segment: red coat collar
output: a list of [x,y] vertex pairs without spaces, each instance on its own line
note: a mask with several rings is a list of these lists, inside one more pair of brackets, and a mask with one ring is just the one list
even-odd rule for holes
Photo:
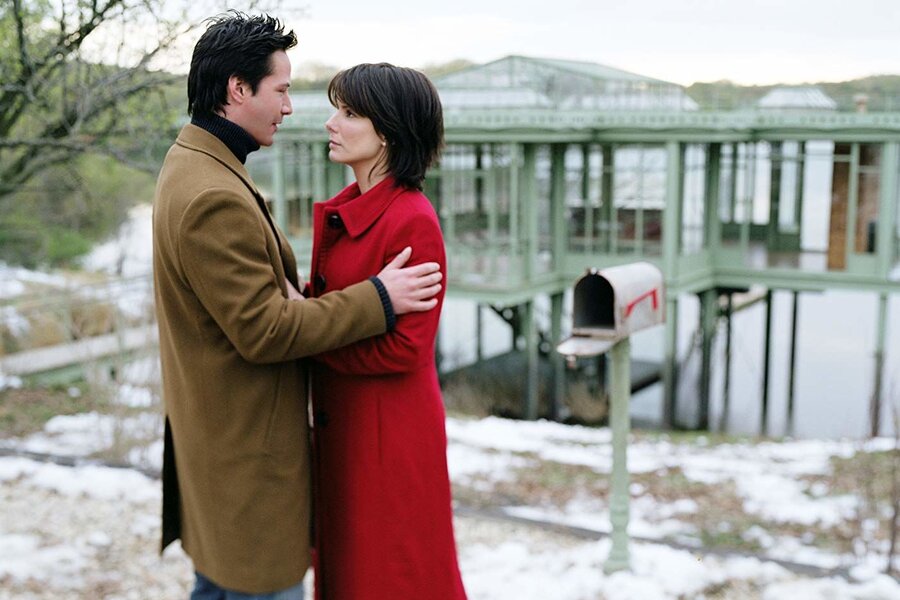
[[365,232],[384,212],[390,205],[404,190],[401,186],[396,185],[393,177],[388,176],[364,194],[360,194],[358,183],[351,184],[334,197],[321,204],[327,213],[329,208],[336,209],[339,214],[348,234],[354,238]]

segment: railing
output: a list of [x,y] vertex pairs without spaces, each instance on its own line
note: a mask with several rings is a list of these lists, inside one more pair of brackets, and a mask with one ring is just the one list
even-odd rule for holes
[[116,360],[126,355],[156,348],[156,330],[151,279],[149,275],[77,284],[69,281],[62,285],[52,282],[34,284],[35,289],[27,293],[0,301],[0,330],[2,337],[0,348],[0,371],[6,375],[25,376],[63,371],[109,359]]

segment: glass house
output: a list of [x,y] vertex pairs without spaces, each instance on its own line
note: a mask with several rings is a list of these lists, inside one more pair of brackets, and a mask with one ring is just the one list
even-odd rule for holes
[[[446,147],[440,165],[429,173],[425,190],[441,217],[448,255],[448,295],[466,298],[505,314],[528,359],[522,414],[532,418],[548,412],[539,408],[538,363],[542,354],[552,363],[553,382],[548,385],[552,416],[565,384],[563,360],[550,350],[566,331],[566,292],[586,269],[646,260],[662,268],[667,288],[667,316],[658,372],[663,390],[661,423],[677,427],[680,401],[695,406],[693,427],[710,428],[710,356],[717,319],[728,318],[738,302],[749,294],[770,303],[774,291],[791,292],[795,304],[789,349],[795,353],[797,294],[835,289],[859,290],[876,295],[878,313],[861,317],[875,321],[872,432],[878,429],[889,295],[900,290],[900,223],[897,218],[900,165],[900,113],[841,111],[819,90],[779,90],[752,107],[736,111],[701,111],[681,86],[596,64],[511,56],[435,79],[445,110]],[[323,91],[296,93],[293,114],[284,122],[273,152],[255,154],[249,166],[301,258],[309,259],[311,203],[332,196],[351,180],[346,168],[328,162],[325,122],[332,110]],[[689,398],[679,391],[678,303],[689,294],[699,298],[701,376]],[[767,431],[768,355],[762,393],[760,429]],[[550,307],[543,319],[534,306],[540,296]],[[771,346],[770,320],[765,329],[766,352]]]

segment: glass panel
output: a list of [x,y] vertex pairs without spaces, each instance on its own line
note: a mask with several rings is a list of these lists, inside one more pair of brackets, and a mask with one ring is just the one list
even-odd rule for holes
[[832,176],[830,212],[828,243],[828,258],[827,265],[829,270],[843,270],[846,266],[847,231],[850,167],[851,143],[835,143],[834,150]]
[[[665,203],[666,153],[664,148],[657,146],[629,145],[616,147],[614,161],[613,199],[615,210],[616,245],[620,252],[647,252],[658,255],[660,251],[661,227],[662,211]],[[649,246],[644,248],[645,238],[649,238]]]
[[643,192],[642,157],[642,150],[640,146],[633,145],[615,147],[614,197],[616,246],[627,252],[633,249],[636,236],[634,226],[636,212],[639,208]]
[[565,215],[567,226],[569,248],[576,252],[591,252],[600,250],[598,235],[600,215],[600,176],[602,165],[602,153],[599,147],[587,145],[570,145],[566,152],[565,159],[565,204],[566,208]]
[[[895,249],[895,260],[900,260],[900,187],[899,185],[894,194],[897,206],[895,212],[896,225],[895,234],[896,237],[894,245]],[[898,181],[900,181],[900,171],[898,171]]]
[[771,145],[767,142],[760,142],[755,145],[755,190],[753,194],[752,223],[756,225],[768,225],[770,218],[771,184]]
[[509,246],[510,167],[511,157],[508,147],[485,144],[452,144],[445,147],[435,183],[438,192],[432,200],[439,204],[451,276],[473,283],[490,282],[503,285],[515,271],[510,269]]
[[703,249],[705,240],[705,229],[704,225],[705,203],[706,145],[691,144],[686,146],[684,157],[684,170],[682,212],[681,253],[687,255],[699,252]]
[[805,251],[826,251],[828,246],[829,226],[829,216],[833,175],[834,143],[829,141],[808,141],[805,145],[805,152],[803,162],[803,211],[801,221],[801,248]]
[[643,244],[643,254],[646,256],[662,256],[662,235],[663,211],[658,209],[648,209],[643,211],[643,229],[644,233]]
[[860,160],[858,182],[857,208],[855,230],[855,253],[875,253],[877,223],[879,210],[881,152],[882,148],[881,144],[860,144]]
[[551,225],[552,227],[550,196],[551,174],[551,153],[549,145],[542,145],[537,147],[536,152],[537,205],[538,235],[536,246],[537,255],[536,266],[536,273],[546,273],[552,271],[553,266]]
[[727,223],[733,221],[734,211],[734,206],[735,180],[736,176],[735,169],[736,165],[735,144],[723,144],[721,150],[720,169],[719,180],[720,178],[718,205],[719,220],[723,223]]
[[665,204],[667,169],[667,153],[664,147],[654,147],[644,146],[642,159],[644,182],[643,188],[642,217],[643,221],[642,234],[643,254],[647,256],[662,256],[662,232],[663,212]]
[[795,142],[782,142],[782,156],[780,190],[778,222],[778,229],[782,232],[797,232],[799,228],[796,217],[798,184],[798,176],[800,172],[799,144]]

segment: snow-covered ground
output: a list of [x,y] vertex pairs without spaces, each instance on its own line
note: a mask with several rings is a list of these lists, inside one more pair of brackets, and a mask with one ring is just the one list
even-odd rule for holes
[[[870,600],[900,599],[900,583],[878,573],[884,562],[832,554],[796,539],[772,541],[769,555],[825,567],[846,566],[851,577],[803,578],[763,558],[705,554],[702,548],[690,552],[647,540],[631,544],[631,570],[606,576],[602,567],[610,545],[608,539],[589,541],[522,524],[499,522],[476,516],[460,516],[456,523],[461,565],[470,598],[527,600],[728,598]],[[0,459],[0,494],[4,508],[0,520],[0,582],[5,583],[0,598],[155,598],[184,597],[190,582],[190,562],[177,547],[157,559],[160,483],[134,470],[91,465],[68,467],[8,456]],[[801,475],[827,472],[829,457],[849,455],[860,448],[857,443],[829,441],[710,445],[662,440],[635,441],[629,449],[635,474],[679,466],[689,478],[705,482],[739,481],[747,511],[794,523],[826,523],[843,519],[854,498],[815,497],[798,482]],[[544,462],[585,466],[606,474],[610,466],[609,431],[544,422],[517,422],[494,418],[478,420],[450,418],[448,422],[450,471],[456,486],[514,479],[521,468],[537,468]],[[153,423],[150,414],[113,424],[107,415],[87,414],[51,418],[42,432],[3,444],[52,454],[87,455],[110,443],[114,427],[142,437]],[[605,498],[584,497],[561,510],[539,506],[506,508],[512,514],[571,524],[599,531],[609,530]],[[667,533],[649,526],[647,519],[665,512],[675,523],[680,512],[692,513],[690,501],[667,505],[643,497],[641,488],[632,486],[632,534],[647,538]],[[151,441],[149,451],[131,456],[145,467],[159,466],[159,444]],[[147,393],[133,386],[123,388],[119,401],[125,405],[141,405]],[[868,451],[890,444],[888,439],[870,443]],[[725,596],[715,595],[716,588],[729,590]]]

